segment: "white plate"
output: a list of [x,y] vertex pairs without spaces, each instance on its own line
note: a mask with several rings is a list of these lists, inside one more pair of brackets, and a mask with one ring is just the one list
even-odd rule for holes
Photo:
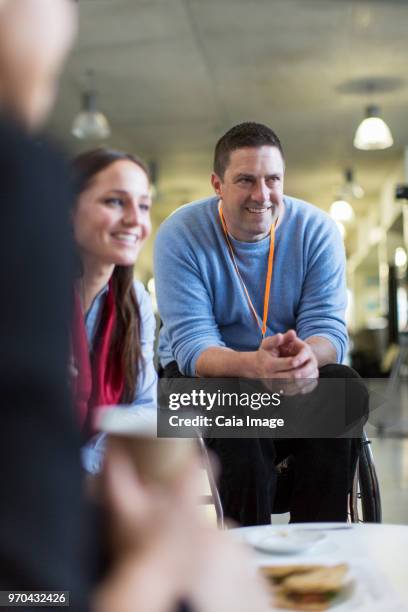
[[272,528],[270,529],[264,528],[261,530],[246,533],[246,540],[257,549],[267,553],[284,554],[297,554],[309,550],[317,544],[323,541],[327,537],[323,532],[314,530],[294,529],[280,529]]

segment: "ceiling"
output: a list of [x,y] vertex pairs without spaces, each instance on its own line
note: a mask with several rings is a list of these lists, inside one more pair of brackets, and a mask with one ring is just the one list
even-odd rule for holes
[[[94,69],[101,108],[109,118],[113,133],[109,144],[131,150],[158,164],[159,180],[155,217],[159,221],[178,205],[210,193],[209,179],[214,143],[230,126],[245,120],[256,120],[269,124],[280,136],[287,158],[286,192],[328,209],[346,166],[353,166],[356,178],[366,191],[366,198],[354,204],[358,215],[376,200],[384,180],[401,158],[408,141],[408,78],[408,46],[407,42],[408,0],[80,0],[80,35],[63,78],[60,96],[50,129],[73,151],[89,145],[75,143],[69,135],[72,118],[77,112],[86,69]],[[352,150],[353,135],[368,102],[376,102],[393,133],[395,145],[387,151],[364,152]],[[367,82],[373,82],[374,92],[368,92]]]

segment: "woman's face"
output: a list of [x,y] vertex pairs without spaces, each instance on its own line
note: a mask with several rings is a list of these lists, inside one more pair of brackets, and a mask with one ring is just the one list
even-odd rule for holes
[[79,197],[73,216],[75,238],[83,257],[88,257],[105,265],[117,265],[128,266],[134,264],[144,242],[151,232],[151,221],[150,217],[151,199],[149,183],[145,171],[130,160],[118,160],[94,176],[89,186]]

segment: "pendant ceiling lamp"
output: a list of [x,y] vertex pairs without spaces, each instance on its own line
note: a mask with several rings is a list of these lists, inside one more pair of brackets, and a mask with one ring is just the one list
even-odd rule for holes
[[353,144],[357,149],[366,150],[379,150],[388,148],[393,145],[393,138],[390,129],[380,116],[379,106],[371,105],[366,108],[366,116],[365,118],[358,127],[356,131]]
[[354,212],[352,206],[346,200],[340,199],[336,199],[332,204],[330,208],[330,215],[336,222],[347,223],[351,222],[354,217]]
[[98,109],[98,96],[96,91],[92,84],[93,76],[93,72],[89,71],[87,75],[88,85],[82,95],[81,109],[75,118],[72,125],[72,134],[77,138],[83,140],[105,140],[110,136],[111,132],[107,117]]

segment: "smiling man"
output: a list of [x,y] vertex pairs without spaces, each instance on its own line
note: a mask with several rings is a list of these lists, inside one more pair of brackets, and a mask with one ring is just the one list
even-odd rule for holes
[[251,148],[247,147],[232,151],[229,157],[229,163],[225,164],[223,156],[217,162],[212,178],[212,184],[216,193],[221,197],[223,204],[223,212],[227,222],[228,229],[232,236],[238,240],[245,242],[255,242],[263,239],[270,233],[272,219],[282,217],[284,208],[283,201],[284,162],[280,149],[270,146],[262,146],[258,148]]
[[[355,375],[350,369],[337,365],[344,359],[347,343],[344,313],[346,304],[344,247],[335,223],[327,214],[308,203],[283,194],[285,167],[283,151],[278,137],[269,127],[256,123],[243,123],[232,128],[216,144],[211,182],[216,196],[182,206],[162,224],[156,240],[155,267],[158,304],[163,323],[160,337],[159,354],[164,376],[237,377],[305,381],[323,376],[348,378]],[[243,524],[269,523],[276,483],[274,464],[277,455],[291,453],[297,458],[295,492],[291,512],[292,521],[321,520],[346,520],[347,494],[354,457],[350,454],[350,440],[218,440],[209,442],[221,461],[221,495],[226,514]],[[358,401],[366,402],[363,390]],[[322,487],[326,487],[327,495],[321,496]]]

